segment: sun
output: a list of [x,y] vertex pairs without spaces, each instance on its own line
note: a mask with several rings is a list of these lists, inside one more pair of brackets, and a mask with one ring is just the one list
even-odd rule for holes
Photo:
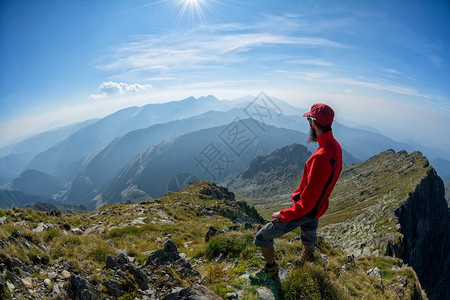
[[178,21],[179,23],[187,18],[190,21],[200,21],[207,24],[207,20],[203,8],[208,8],[209,4],[206,0],[175,0],[175,9],[177,10],[179,9]]

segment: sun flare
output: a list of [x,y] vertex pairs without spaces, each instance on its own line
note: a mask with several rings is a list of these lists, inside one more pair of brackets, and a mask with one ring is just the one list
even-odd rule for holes
[[175,9],[179,10],[178,21],[180,22],[186,18],[192,21],[196,21],[207,22],[206,17],[203,9],[209,7],[209,3],[205,0],[176,0]]

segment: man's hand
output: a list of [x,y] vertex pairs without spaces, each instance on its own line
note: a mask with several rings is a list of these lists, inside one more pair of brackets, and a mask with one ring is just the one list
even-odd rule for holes
[[271,222],[275,223],[279,222],[279,216],[280,212],[276,212],[272,214],[272,217]]

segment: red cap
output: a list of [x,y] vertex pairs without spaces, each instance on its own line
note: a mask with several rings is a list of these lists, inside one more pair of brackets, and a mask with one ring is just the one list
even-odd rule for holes
[[324,126],[332,124],[334,116],[334,112],[331,107],[325,104],[321,103],[315,103],[317,104],[313,104],[309,112],[303,114],[303,117],[311,117],[316,119],[315,121],[319,124]]

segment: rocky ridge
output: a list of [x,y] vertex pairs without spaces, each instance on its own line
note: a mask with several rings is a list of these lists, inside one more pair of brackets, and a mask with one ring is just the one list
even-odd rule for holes
[[399,258],[415,269],[422,284],[430,299],[439,299],[450,297],[448,270],[450,263],[447,253],[450,249],[448,212],[444,195],[443,183],[425,157],[419,151],[409,154],[404,151],[396,152],[388,150],[365,161],[354,164],[344,169],[331,197],[329,209],[321,220],[320,234],[339,248],[358,257],[369,255],[382,256],[386,255]]
[[[264,286],[251,286],[248,279],[250,274],[261,268],[263,262],[258,248],[251,244],[261,218],[254,208],[235,200],[234,194],[223,187],[204,181],[191,184],[180,192],[169,194],[162,198],[142,203],[106,205],[99,210],[79,215],[49,215],[27,209],[0,210],[0,298],[79,299],[235,299],[275,299],[277,293]],[[305,278],[322,274],[321,281],[309,284],[314,293],[320,293],[320,282],[329,281],[327,290],[345,298],[356,299],[363,293],[374,299],[381,297],[389,299],[406,298],[425,298],[412,269],[401,265],[399,260],[393,258],[380,260],[375,257],[349,260],[343,251],[333,248],[321,238],[317,244],[314,265],[299,271],[306,272]],[[291,234],[277,242],[277,246],[284,255],[278,261],[284,272],[283,280],[296,280],[291,264],[300,252],[298,238]],[[376,268],[384,274],[393,274],[386,278],[378,277],[367,271]]]

